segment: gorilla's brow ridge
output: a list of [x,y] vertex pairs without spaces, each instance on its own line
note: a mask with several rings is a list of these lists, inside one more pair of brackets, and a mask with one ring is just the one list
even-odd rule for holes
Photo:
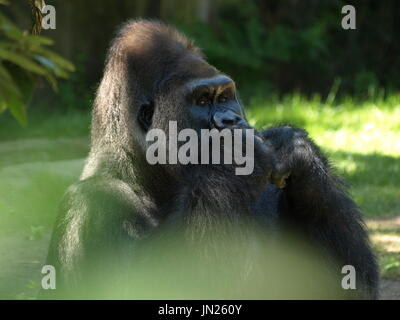
[[225,75],[219,75],[210,78],[194,79],[188,83],[188,88],[191,92],[192,91],[199,87],[211,87],[215,85],[222,86],[225,90],[225,87],[233,85],[234,86],[235,86],[234,82],[232,79]]

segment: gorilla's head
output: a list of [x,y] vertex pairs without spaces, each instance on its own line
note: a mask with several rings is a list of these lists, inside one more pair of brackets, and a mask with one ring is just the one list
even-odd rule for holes
[[130,85],[140,85],[137,98],[141,100],[133,104],[137,107],[133,116],[143,134],[151,128],[159,128],[168,132],[168,121],[178,121],[178,130],[185,128],[192,128],[196,130],[216,128],[218,129],[240,127],[246,123],[243,110],[237,99],[235,85],[232,79],[217,70],[206,62],[199,49],[193,46],[192,42],[172,28],[159,23],[141,21],[126,26],[122,31],[122,36],[128,41],[133,41],[128,55],[130,67],[136,78]]
[[[231,78],[225,75],[206,62],[200,50],[188,39],[174,28],[159,22],[140,20],[125,24],[119,32],[110,49],[105,72],[99,91],[95,110],[100,113],[95,125],[101,125],[104,130],[101,135],[108,133],[110,122],[105,114],[112,114],[113,120],[120,121],[125,117],[126,125],[132,124],[134,128],[133,132],[141,136],[152,128],[168,129],[168,122],[172,120],[178,122],[178,129],[185,128],[215,128],[220,129],[246,126],[246,122],[243,110],[237,98],[235,84]],[[112,125],[116,131],[118,123]],[[122,107],[126,110],[121,110],[118,106]]]
[[[193,129],[199,133],[201,129],[236,129],[249,128],[243,109],[238,100],[234,81],[229,77],[208,64],[201,52],[192,42],[174,28],[159,22],[140,20],[124,24],[111,46],[103,78],[98,91],[95,103],[92,127],[92,152],[108,154],[106,158],[116,157],[116,150],[130,153],[136,162],[146,166],[142,159],[147,149],[146,135],[150,129],[161,129],[169,138],[169,121],[176,121],[178,131],[187,128]],[[90,167],[98,167],[100,163],[93,163]],[[96,155],[96,162],[100,158]]]

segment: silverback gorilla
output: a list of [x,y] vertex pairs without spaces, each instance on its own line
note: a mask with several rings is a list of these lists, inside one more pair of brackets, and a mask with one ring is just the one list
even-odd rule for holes
[[[356,272],[357,288],[351,291],[354,298],[375,299],[378,294],[378,269],[359,210],[347,193],[345,183],[334,174],[328,160],[308,137],[306,131],[290,126],[276,127],[257,132],[254,144],[254,169],[251,175],[234,175],[235,164],[184,165],[180,164],[150,165],[146,159],[146,133],[154,127],[168,132],[169,121],[176,121],[178,129],[239,129],[250,128],[238,98],[233,80],[207,63],[199,48],[195,47],[191,41],[172,27],[159,22],[140,20],[127,23],[120,30],[110,48],[103,77],[94,103],[91,133],[91,150],[79,182],[70,187],[63,199],[49,249],[48,263],[55,266],[57,273],[57,293],[63,292],[66,297],[76,297],[89,287],[99,280],[89,281],[98,268],[113,268],[112,274],[118,273],[117,266],[130,266],[149,257],[151,262],[162,270],[163,256],[175,255],[174,247],[158,250],[148,244],[159,238],[161,243],[169,241],[162,235],[183,232],[184,236],[180,238],[190,250],[205,239],[211,239],[199,253],[199,263],[214,255],[224,256],[217,268],[229,268],[228,259],[236,254],[234,248],[227,251],[211,248],[223,234],[229,234],[229,226],[238,225],[231,239],[240,246],[246,236],[250,237],[254,234],[276,234],[270,238],[256,237],[256,245],[264,240],[271,243],[279,243],[281,230],[292,230],[320,253],[323,261],[334,274],[340,275],[343,266],[352,265]],[[252,269],[245,266],[248,261],[232,276],[241,279],[242,291],[246,291],[246,274]],[[312,277],[314,269],[307,274]]]

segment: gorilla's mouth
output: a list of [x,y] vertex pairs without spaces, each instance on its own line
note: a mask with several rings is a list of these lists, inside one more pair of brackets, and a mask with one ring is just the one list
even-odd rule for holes
[[164,165],[174,165],[178,164],[183,165],[222,165],[222,167],[234,167],[236,175],[251,175],[254,168],[254,149],[257,137],[255,135],[254,129],[227,129],[222,130],[212,129],[200,129],[200,131],[189,128],[178,130],[177,121],[169,121],[168,132],[155,128],[149,130],[146,135],[146,141],[149,142],[146,152],[146,160],[151,165],[159,164]]
[[246,122],[248,121],[244,120],[240,122],[239,123],[230,125],[226,127],[221,127],[223,128],[216,126],[212,121],[211,123],[209,127],[211,128],[209,129],[215,129],[220,131],[223,130],[229,130],[244,129],[242,130],[249,129],[254,129]]

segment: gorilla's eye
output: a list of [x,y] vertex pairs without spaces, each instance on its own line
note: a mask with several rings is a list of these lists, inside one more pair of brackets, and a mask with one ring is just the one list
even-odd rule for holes
[[148,130],[151,125],[154,112],[154,105],[151,101],[150,103],[142,104],[139,111],[138,120],[144,131],[148,131]]
[[221,103],[223,103],[227,101],[229,99],[224,95],[220,95],[218,98],[218,102]]
[[208,104],[208,98],[204,96],[204,97],[199,98],[196,103],[197,105],[204,106]]

